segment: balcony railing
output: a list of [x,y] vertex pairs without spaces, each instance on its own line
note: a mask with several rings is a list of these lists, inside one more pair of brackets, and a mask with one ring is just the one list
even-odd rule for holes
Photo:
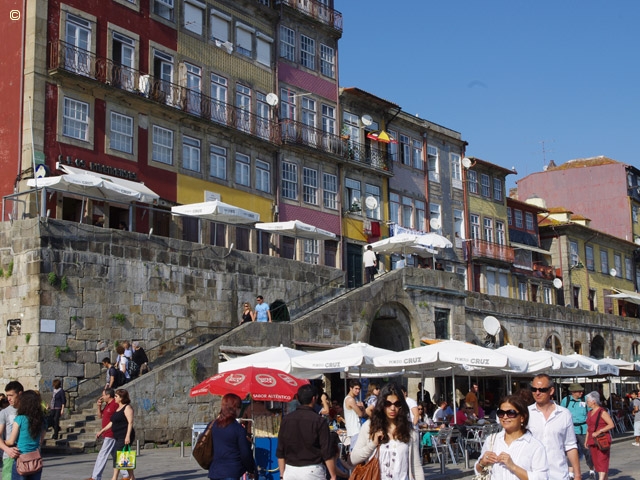
[[388,152],[381,151],[364,144],[358,143],[350,140],[289,119],[282,119],[280,124],[282,143],[305,146],[340,157],[349,162],[358,164],[385,171],[391,171],[392,163]]
[[505,262],[514,263],[514,248],[503,245],[478,239],[473,239],[471,243],[472,253],[472,257],[477,258],[486,258],[504,261]]
[[317,0],[276,0],[276,5],[283,4],[298,11],[302,12],[325,24],[330,26],[339,31],[342,32],[343,28],[343,18],[341,13],[328,6],[324,2]]
[[169,106],[210,121],[228,126],[276,144],[280,143],[279,125],[273,120],[253,114],[241,108],[222,102],[203,94],[199,91],[165,81],[131,68],[117,64],[108,58],[99,57],[88,51],[80,49],[64,42],[51,44],[51,69],[65,71],[92,79],[101,83],[142,96],[156,103]]

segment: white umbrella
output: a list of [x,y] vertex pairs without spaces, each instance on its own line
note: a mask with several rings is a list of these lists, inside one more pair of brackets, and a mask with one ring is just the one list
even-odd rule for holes
[[64,174],[58,176],[33,179],[28,179],[27,184],[39,188],[49,188],[53,190],[66,192],[79,195],[126,203],[138,201],[147,203],[151,203],[141,192],[103,179],[95,175],[83,174]]
[[292,221],[261,223],[256,224],[255,227],[258,229],[270,232],[290,236],[311,239],[326,240],[335,239],[336,235],[331,232],[297,220]]
[[281,345],[263,351],[248,355],[235,358],[218,364],[218,372],[220,373],[252,366],[253,367],[266,367],[271,368],[285,372],[301,378],[316,378],[322,375],[315,371],[307,371],[303,369],[295,369],[292,364],[292,359],[299,357],[308,355],[306,352],[289,348]]
[[359,342],[356,343],[332,349],[308,354],[308,355],[296,357],[292,359],[292,364],[295,368],[308,369],[315,369],[322,370],[326,372],[334,372],[347,371],[352,368],[361,368],[373,365],[376,358],[389,354],[394,352],[390,350],[374,347],[366,343]]
[[582,365],[586,367],[591,369],[591,375],[612,375],[617,376],[619,373],[619,368],[616,366],[606,362],[607,361],[596,359],[575,353],[568,356],[571,359],[575,359]]
[[224,203],[217,200],[213,201],[175,206],[171,208],[172,214],[176,214],[196,217],[211,221],[232,224],[250,224],[260,221],[260,214]]
[[417,240],[420,235],[408,233],[403,233],[369,244],[376,253],[389,254],[417,254],[422,256],[426,256],[429,254],[434,254],[438,253],[435,249],[419,244]]
[[432,248],[451,248],[454,246],[450,240],[443,236],[434,232],[429,232],[418,236],[416,242],[421,245]]

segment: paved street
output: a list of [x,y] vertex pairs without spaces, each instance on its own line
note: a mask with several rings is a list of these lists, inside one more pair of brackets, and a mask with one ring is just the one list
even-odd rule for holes
[[[180,448],[161,448],[150,450],[141,450],[136,471],[136,478],[142,480],[179,480],[206,479],[206,473],[190,457],[190,447],[185,447],[185,456],[181,457]],[[66,456],[52,455],[45,456],[44,463],[43,479],[82,480],[90,476],[97,453]],[[610,473],[610,480],[635,480],[640,479],[640,447],[631,446],[632,438],[629,434],[624,437],[614,439]],[[459,468],[449,465],[444,476],[440,474],[439,465],[435,464],[425,467],[427,480],[471,479],[473,475],[470,469],[466,472],[463,465]],[[110,479],[113,471],[108,466],[102,479]],[[260,476],[260,480],[268,480],[269,477]],[[585,470],[587,465],[582,465]]]

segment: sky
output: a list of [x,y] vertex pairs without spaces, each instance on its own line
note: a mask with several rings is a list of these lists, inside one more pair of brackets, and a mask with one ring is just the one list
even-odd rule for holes
[[344,30],[339,45],[339,74],[341,87],[356,87],[400,105],[404,111],[459,132],[468,144],[466,154],[508,168],[516,167],[517,175],[507,176],[507,188],[514,187],[517,180],[542,169],[552,159],[557,165],[572,159],[603,155],[640,168],[640,160],[635,152],[640,135],[640,34],[637,26],[640,21],[640,0],[394,0],[335,0],[335,8],[343,14]]

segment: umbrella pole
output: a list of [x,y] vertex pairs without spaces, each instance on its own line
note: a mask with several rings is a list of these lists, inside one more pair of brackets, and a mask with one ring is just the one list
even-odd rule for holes
[[452,373],[452,395],[453,411],[454,415],[453,422],[455,424],[457,413],[457,408],[455,378],[455,373]]

